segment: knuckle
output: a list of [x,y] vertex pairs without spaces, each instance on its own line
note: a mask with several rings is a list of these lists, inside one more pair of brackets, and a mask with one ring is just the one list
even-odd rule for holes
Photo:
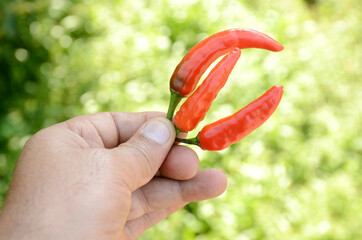
[[49,137],[51,132],[50,128],[46,128],[41,130],[36,133],[26,141],[23,147],[22,152],[35,152],[46,149],[47,150],[52,149],[53,144],[54,146],[54,141],[51,141]]

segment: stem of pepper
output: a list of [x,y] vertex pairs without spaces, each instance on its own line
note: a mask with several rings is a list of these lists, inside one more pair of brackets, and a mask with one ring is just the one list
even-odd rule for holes
[[176,138],[175,141],[178,142],[189,144],[191,144],[199,146],[199,142],[197,137],[189,139],[186,139]]
[[181,100],[183,97],[179,94],[170,89],[171,96],[170,99],[167,115],[167,120],[168,118],[171,122],[174,114],[174,112],[178,104]]
[[181,131],[181,130],[176,127],[178,126],[175,126],[176,136],[183,131]]

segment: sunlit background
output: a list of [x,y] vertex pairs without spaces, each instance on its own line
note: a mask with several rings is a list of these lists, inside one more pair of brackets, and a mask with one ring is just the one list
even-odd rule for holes
[[166,111],[169,97],[169,78],[177,64],[191,47],[209,35],[232,27],[251,28],[268,34],[283,44],[286,50],[277,53],[256,49],[243,50],[242,55],[227,83],[199,128],[212,121],[233,113],[253,100],[275,84],[283,84],[285,93],[278,109],[268,122],[242,141],[221,152],[205,152],[195,148],[200,157],[202,168],[221,168],[228,176],[229,183],[227,191],[220,198],[191,204],[147,232],[141,239],[228,239],[243,240],[266,239],[354,239],[362,239],[362,25],[362,5],[360,0],[291,0],[287,1],[235,0],[212,0],[196,1],[164,0],[84,1],[56,0],[13,1],[1,0],[0,5],[0,188],[0,207],[4,200],[15,164],[22,147],[28,138],[40,129],[78,115],[106,111]]

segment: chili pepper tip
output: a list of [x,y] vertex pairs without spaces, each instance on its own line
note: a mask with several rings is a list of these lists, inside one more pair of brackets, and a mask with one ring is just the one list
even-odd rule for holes
[[278,43],[279,44],[275,46],[275,51],[278,52],[283,50],[285,48],[283,46]]

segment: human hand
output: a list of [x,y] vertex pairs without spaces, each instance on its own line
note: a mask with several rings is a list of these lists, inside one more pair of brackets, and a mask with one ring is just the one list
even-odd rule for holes
[[190,149],[184,146],[174,145],[175,133],[172,123],[165,118],[163,114],[154,112],[132,113],[109,112],[77,117],[42,130],[33,136],[25,145],[17,164],[7,198],[0,216],[0,235],[6,239],[136,239],[146,230],[190,202],[216,197],[226,189],[226,177],[220,170],[198,170],[199,161],[197,155]]

